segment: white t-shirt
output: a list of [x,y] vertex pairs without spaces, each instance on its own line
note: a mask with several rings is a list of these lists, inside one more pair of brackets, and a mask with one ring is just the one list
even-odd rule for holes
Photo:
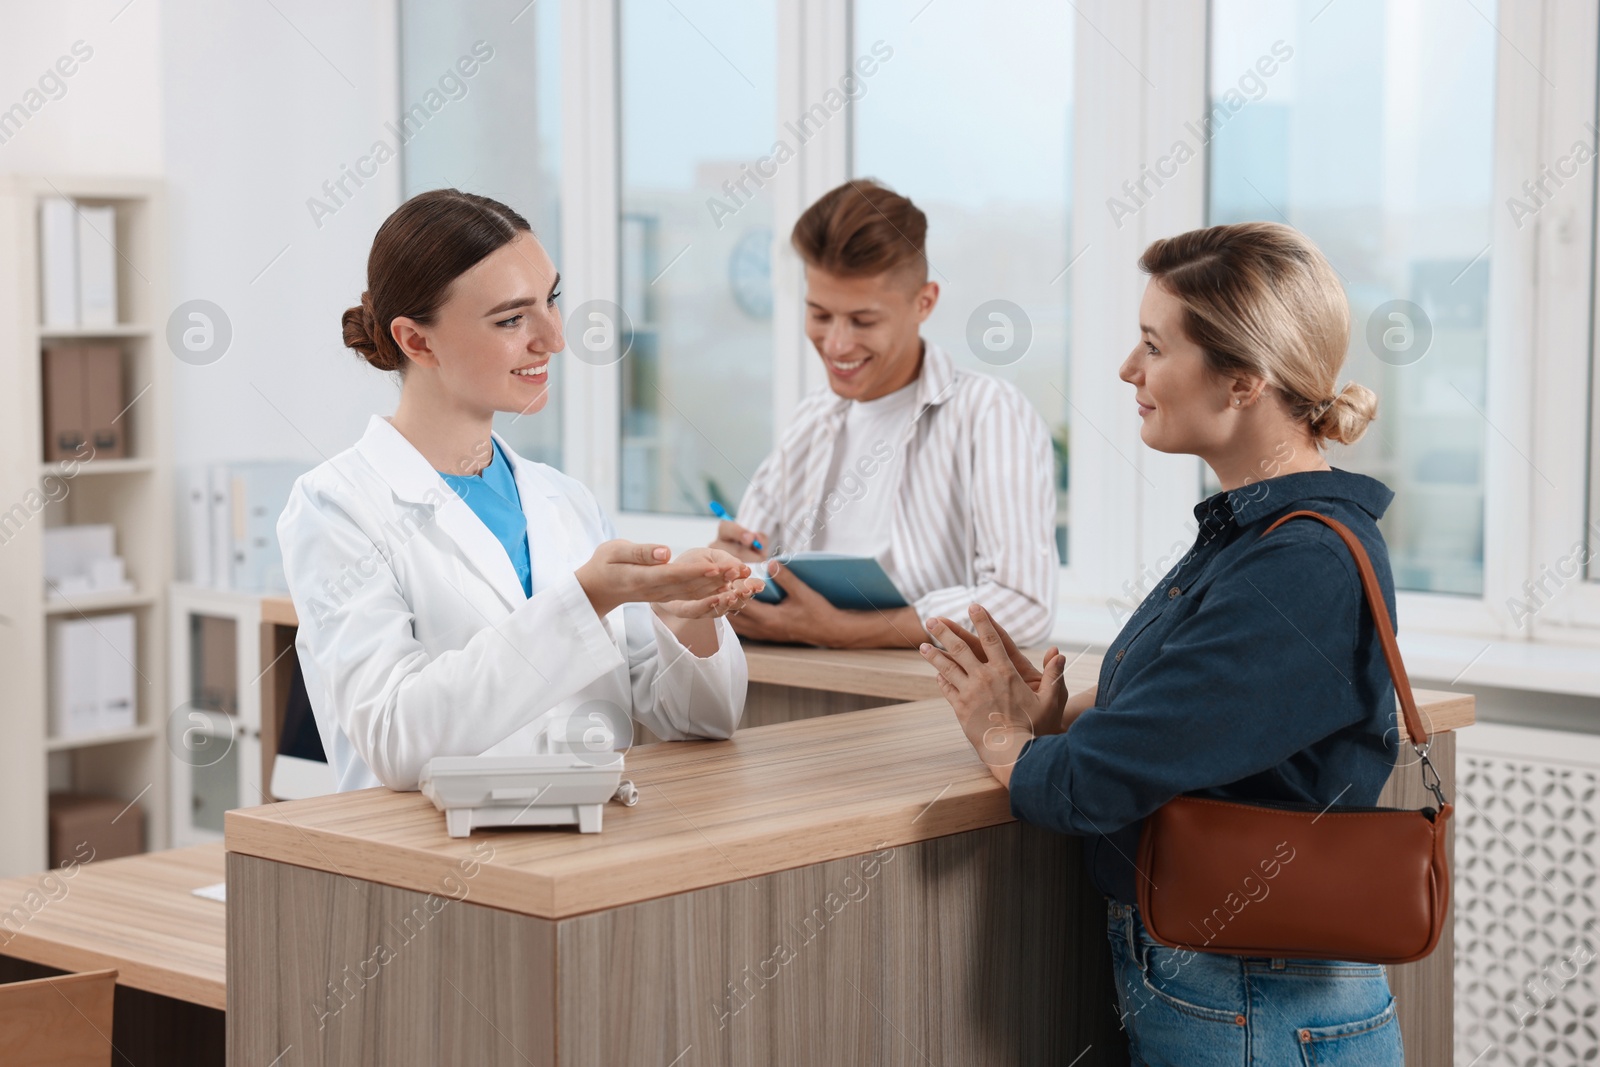
[[916,413],[917,380],[900,389],[873,400],[851,402],[833,455],[823,494],[821,527],[807,549],[881,558],[888,552],[894,499],[902,465],[908,427]]

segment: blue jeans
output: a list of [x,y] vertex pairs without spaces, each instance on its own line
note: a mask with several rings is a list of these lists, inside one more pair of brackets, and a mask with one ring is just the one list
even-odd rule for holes
[[1148,935],[1135,908],[1109,899],[1108,930],[1121,1019],[1129,1038],[1131,1061],[1137,1067],[1285,1067],[1319,1065],[1339,1067],[1400,1067],[1403,1063],[1400,1029],[1384,966],[1340,961],[1228,956],[1162,947]]

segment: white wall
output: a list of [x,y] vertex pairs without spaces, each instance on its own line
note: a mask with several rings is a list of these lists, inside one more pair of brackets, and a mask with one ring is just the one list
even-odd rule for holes
[[79,40],[92,54],[0,147],[0,173],[85,173],[166,177],[170,195],[170,291],[174,304],[199,297],[219,304],[232,321],[233,345],[218,362],[202,367],[175,363],[173,444],[176,462],[289,457],[314,462],[351,444],[372,412],[393,410],[395,387],[339,344],[339,315],[360,297],[372,235],[399,200],[399,163],[386,165],[317,228],[305,202],[385,134],[396,100],[395,18],[393,1],[209,3],[198,0],[0,0],[0,110],[18,102]]
[[[37,109],[0,145],[0,173],[82,173],[145,177],[158,176],[162,170],[161,0],[138,0],[124,9],[125,0],[62,0],[43,4],[28,0],[2,0],[0,12],[0,111],[22,102]],[[74,72],[57,86],[48,81],[37,97],[27,101],[28,90],[40,90],[40,78],[54,73],[58,58],[72,55],[75,42],[89,58],[67,64]]]
[[340,314],[360,299],[371,240],[379,224],[399,203],[399,163],[388,163],[317,227],[305,203],[386,134],[396,101],[395,21],[393,0],[218,3],[205,0],[161,0],[162,81],[165,105],[160,124],[172,209],[172,300],[207,299],[223,307],[234,329],[232,346],[220,361],[200,368],[179,362],[175,369],[175,462],[288,457],[315,463],[354,443],[372,412],[390,413],[398,394],[386,376],[370,368],[340,343]]

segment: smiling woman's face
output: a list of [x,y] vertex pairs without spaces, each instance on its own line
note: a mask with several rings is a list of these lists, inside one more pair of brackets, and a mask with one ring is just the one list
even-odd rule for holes
[[514,240],[496,250],[455,279],[431,327],[406,318],[396,318],[398,341],[419,365],[435,370],[440,387],[459,405],[478,414],[501,411],[531,414],[543,409],[548,399],[550,358],[565,347],[562,324],[556,301],[559,276],[542,246],[530,232],[520,231]]
[[1142,422],[1140,436],[1146,445],[1162,452],[1210,455],[1227,444],[1231,381],[1211,372],[1203,350],[1183,333],[1183,305],[1154,278],[1147,285],[1140,307],[1140,340],[1123,364],[1118,377],[1134,386],[1135,399]]

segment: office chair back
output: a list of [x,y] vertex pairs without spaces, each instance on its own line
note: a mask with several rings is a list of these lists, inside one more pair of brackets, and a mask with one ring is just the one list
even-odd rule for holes
[[116,970],[103,970],[0,985],[0,1062],[10,1067],[110,1067],[112,1060],[112,1022]]

